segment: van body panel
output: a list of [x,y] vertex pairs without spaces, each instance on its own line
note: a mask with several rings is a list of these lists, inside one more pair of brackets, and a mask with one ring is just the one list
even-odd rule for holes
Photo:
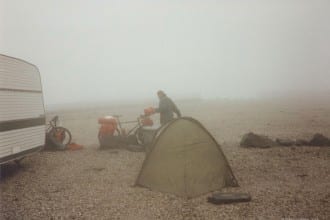
[[5,163],[11,160],[15,160],[40,150],[45,145],[45,112],[44,108],[42,88],[39,70],[36,66],[25,61],[4,55],[0,55],[0,163]]

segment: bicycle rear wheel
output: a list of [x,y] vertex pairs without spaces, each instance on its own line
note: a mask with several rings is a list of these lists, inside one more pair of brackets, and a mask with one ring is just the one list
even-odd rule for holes
[[60,146],[67,147],[67,145],[71,143],[72,136],[69,130],[63,127],[55,127],[50,133],[51,139],[54,143],[56,146]]

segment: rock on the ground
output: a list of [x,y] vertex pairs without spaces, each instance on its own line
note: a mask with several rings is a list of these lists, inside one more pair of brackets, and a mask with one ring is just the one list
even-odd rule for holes
[[264,135],[261,135],[255,134],[252,132],[251,132],[244,135],[240,143],[240,146],[245,147],[265,148],[267,148],[279,145],[277,143],[268,137]]
[[312,138],[309,143],[312,146],[330,146],[330,139],[323,135],[324,134],[316,133]]

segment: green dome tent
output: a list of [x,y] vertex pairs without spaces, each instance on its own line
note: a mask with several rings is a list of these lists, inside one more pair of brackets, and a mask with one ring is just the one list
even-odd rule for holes
[[220,189],[227,186],[239,186],[225,156],[220,146],[207,130],[194,118],[183,117],[172,121],[161,128],[158,132],[152,144],[136,181],[136,185],[146,187],[158,191],[170,193],[189,198]]

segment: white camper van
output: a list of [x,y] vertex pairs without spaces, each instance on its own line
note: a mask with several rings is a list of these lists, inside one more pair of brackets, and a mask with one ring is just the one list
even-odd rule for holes
[[36,66],[22,60],[0,54],[0,164],[8,162],[12,160],[18,160],[29,154],[34,153],[42,149],[45,143],[45,114],[42,89],[39,71]]

